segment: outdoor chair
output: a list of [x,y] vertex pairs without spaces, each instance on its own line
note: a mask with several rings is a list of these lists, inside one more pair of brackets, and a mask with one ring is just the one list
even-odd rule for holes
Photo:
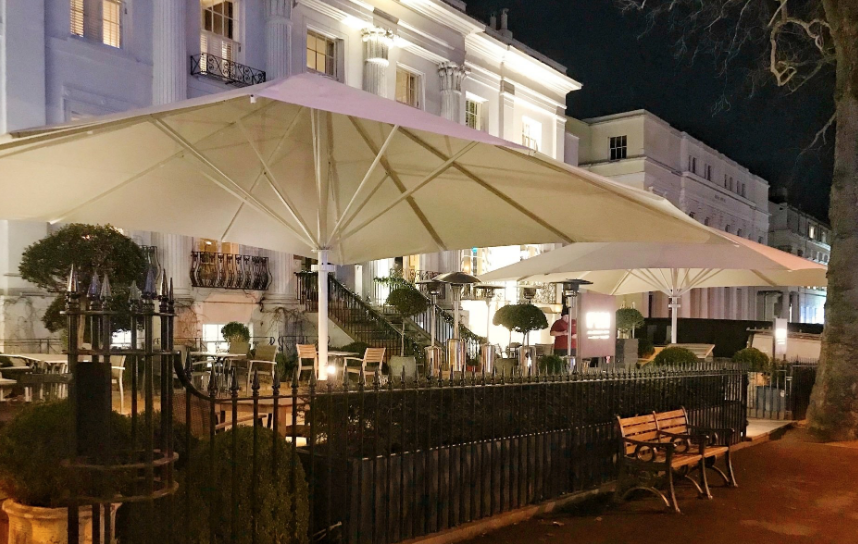
[[12,391],[17,384],[17,380],[5,378],[0,378],[0,402],[5,402],[7,393]]
[[111,386],[117,383],[120,395],[120,413],[124,413],[124,384],[123,386],[126,355],[120,356],[111,356]]
[[[376,373],[380,372],[384,357],[386,348],[367,348],[363,358],[346,357],[345,360],[343,380],[349,379],[349,374],[355,374],[360,375],[362,369],[367,382],[374,378]],[[361,364],[358,366],[349,364],[351,360]]]
[[261,345],[256,347],[253,359],[248,361],[247,380],[247,390],[250,391],[252,377],[255,367],[270,375],[273,383],[276,366],[276,358],[278,347],[277,345]]
[[318,358],[318,353],[315,345],[298,344],[296,345],[297,353],[297,370],[299,378],[300,379],[303,369],[303,360],[312,360],[313,362],[310,368],[315,370]]

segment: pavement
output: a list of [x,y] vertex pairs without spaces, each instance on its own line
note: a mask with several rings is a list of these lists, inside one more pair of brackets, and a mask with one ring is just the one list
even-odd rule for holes
[[746,429],[746,439],[751,440],[756,440],[762,437],[776,433],[781,430],[793,426],[797,422],[790,420],[773,420],[752,418],[748,418],[748,425]]
[[778,544],[801,543],[826,544],[855,544],[858,539],[858,443],[818,443],[801,427],[769,435],[769,441],[736,452],[733,463],[740,488],[730,489],[716,486],[717,478],[710,478],[714,500],[697,499],[690,487],[683,486],[678,491],[682,514],[667,513],[654,499],[642,496],[615,507],[601,496],[562,511],[492,532],[466,542],[477,544],[661,544],[667,542],[693,542],[697,544]]

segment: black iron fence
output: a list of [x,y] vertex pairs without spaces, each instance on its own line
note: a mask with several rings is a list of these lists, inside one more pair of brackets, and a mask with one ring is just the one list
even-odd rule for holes
[[190,273],[191,282],[194,287],[251,290],[267,290],[272,280],[268,265],[268,258],[263,256],[216,253],[210,252],[192,252],[191,268]]
[[747,395],[748,401],[748,417],[779,420],[800,420],[805,419],[816,374],[818,365],[806,363],[792,363],[766,372],[749,372],[748,389]]
[[266,82],[266,72],[252,67],[206,53],[191,56],[191,75],[202,75],[215,78],[237,87],[243,87]]
[[[646,372],[511,376],[460,375],[450,380],[376,377],[372,383],[319,384],[280,386],[275,378],[271,395],[261,395],[256,375],[251,398],[239,398],[237,384],[226,393],[196,391],[189,380],[191,369],[176,365],[186,391],[174,401],[174,416],[181,423],[187,444],[199,439],[211,444],[205,470],[186,469],[179,477],[185,508],[220,514],[203,529],[212,542],[234,542],[235,530],[267,542],[268,525],[248,521],[257,508],[265,512],[261,519],[285,519],[317,540],[365,544],[392,543],[432,533],[562,495],[595,488],[616,478],[617,441],[615,418],[685,407],[695,424],[736,429],[737,440],[745,430],[745,375],[742,371],[708,368]],[[306,477],[308,505],[290,499],[278,504],[257,504],[252,496],[247,504],[237,504],[247,486],[264,478],[276,478],[286,490],[301,490],[301,476]],[[191,542],[191,524],[175,524],[174,542]],[[239,429],[238,438],[217,438],[223,429]],[[229,470],[208,469],[230,459]],[[283,436],[298,448],[282,448]],[[244,458],[246,466],[231,461]],[[250,444],[253,452],[241,453]]]

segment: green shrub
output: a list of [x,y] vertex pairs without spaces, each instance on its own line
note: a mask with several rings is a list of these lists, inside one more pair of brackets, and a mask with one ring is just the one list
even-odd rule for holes
[[694,353],[685,348],[679,347],[668,347],[660,352],[654,359],[653,363],[658,366],[670,365],[669,366],[689,364],[698,362],[698,360]]
[[624,333],[628,334],[635,330],[640,325],[644,322],[644,317],[636,308],[621,308],[616,311],[616,326],[618,331]]
[[341,347],[331,348],[329,349],[336,351],[340,351],[359,354],[362,358],[366,350],[371,347],[369,344],[360,341],[356,341],[345,345]]
[[650,357],[654,353],[655,349],[653,343],[647,338],[638,338],[638,357],[644,359]]
[[755,348],[746,348],[736,352],[732,357],[733,362],[747,365],[749,371],[756,372],[764,372],[771,371],[772,367],[770,359],[766,354]]
[[298,361],[297,354],[292,354],[288,355],[279,351],[275,357],[277,373],[281,383],[290,383],[293,377]]
[[[196,544],[215,544],[209,540],[210,520],[213,516],[220,521],[216,524],[215,543],[232,542],[236,544],[249,544],[252,540],[252,521],[256,521],[258,544],[304,543],[308,542],[308,488],[300,461],[296,468],[296,495],[290,493],[292,448],[282,439],[274,441],[273,431],[258,426],[257,451],[258,479],[252,482],[252,471],[254,452],[254,428],[241,426],[216,436],[213,443],[214,453],[212,458],[209,443],[200,443],[192,452],[189,466],[179,483],[190,488],[191,519],[180,519],[190,532],[190,542]],[[232,500],[238,503],[237,540],[231,540],[230,524],[224,520],[231,515]],[[233,497],[230,483],[234,464],[239,467],[238,496]],[[272,456],[276,446],[279,461],[274,470]],[[253,513],[251,495],[254,491],[257,510]],[[232,445],[234,436],[238,443],[234,456]],[[179,496],[185,499],[180,488]]]
[[224,339],[230,343],[237,342],[249,342],[250,338],[250,332],[248,327],[240,322],[232,322],[228,323],[221,328],[221,333]]
[[386,304],[393,307],[401,317],[406,318],[416,315],[423,312],[428,308],[429,304],[428,300],[417,290],[409,285],[395,288],[391,291],[386,300]]
[[[97,493],[108,493],[122,487],[122,480],[101,483],[110,486],[110,490],[103,487],[92,489],[64,465],[63,461],[71,459],[76,451],[71,432],[73,419],[70,401],[65,400],[60,402],[38,403],[28,406],[0,430],[0,486],[15,501],[29,506],[50,507],[63,506],[67,497],[84,490]],[[130,444],[130,428],[129,419],[115,412],[111,412],[111,435],[113,452],[128,451]]]
[[540,373],[551,374],[561,374],[566,364],[563,358],[557,355],[544,355],[539,358],[538,362],[538,366]]

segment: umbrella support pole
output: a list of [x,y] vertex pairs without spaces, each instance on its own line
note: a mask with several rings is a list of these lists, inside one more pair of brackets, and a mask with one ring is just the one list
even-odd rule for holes
[[318,274],[318,324],[317,328],[318,336],[318,355],[314,370],[317,380],[323,380],[327,379],[327,372],[323,373],[322,370],[327,368],[328,360],[328,346],[329,326],[328,328],[329,303],[328,274],[335,269],[328,262],[328,251],[324,249],[319,251],[319,264],[313,267]]
[[671,313],[671,344],[677,344],[677,337],[678,313],[680,306],[680,295],[673,293],[669,295],[669,306]]

